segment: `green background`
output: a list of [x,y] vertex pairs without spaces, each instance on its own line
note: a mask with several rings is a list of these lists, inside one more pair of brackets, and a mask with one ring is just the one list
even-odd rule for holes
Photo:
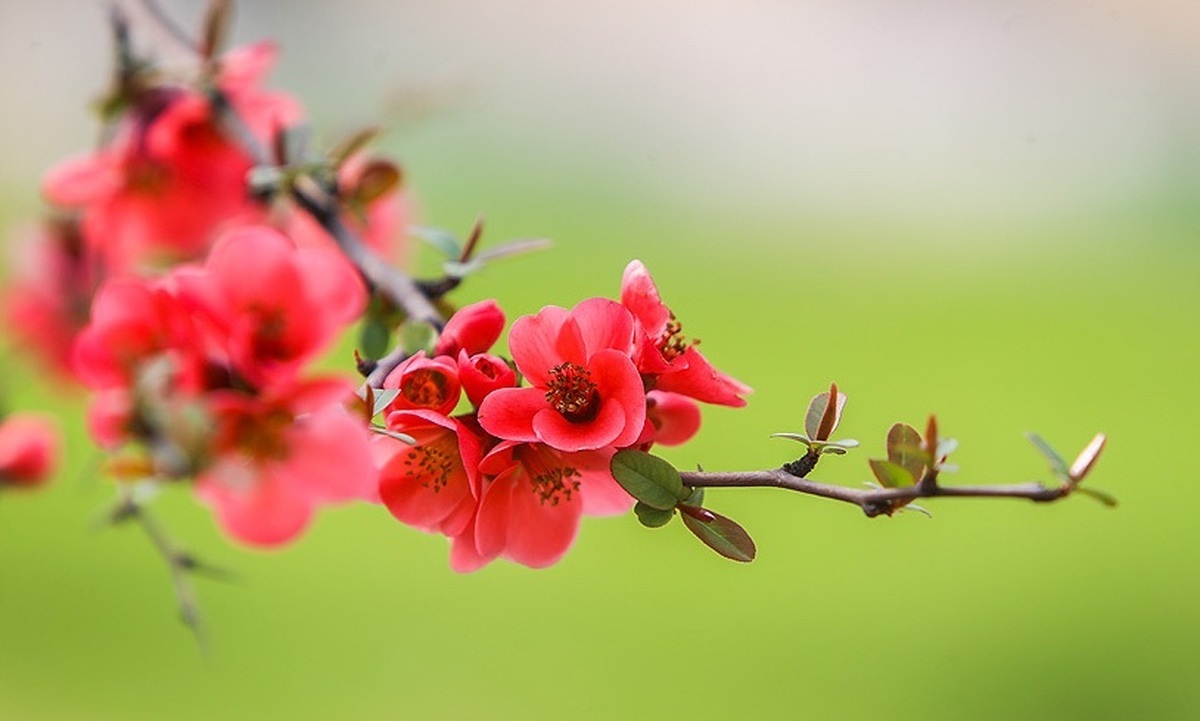
[[[428,222],[463,230],[484,210],[490,240],[537,235],[555,239],[552,252],[495,265],[454,296],[460,302],[496,296],[511,316],[617,292],[622,268],[634,256],[647,262],[666,300],[715,364],[756,388],[746,410],[706,409],[704,429],[689,445],[663,453],[683,468],[739,469],[778,466],[797,448],[768,434],[800,430],[807,400],[834,380],[850,398],[839,434],[864,442],[851,456],[824,460],[812,477],[854,486],[868,479],[866,458],[880,457],[887,425],[938,414],[943,434],[961,440],[953,483],[1002,483],[1047,478],[1045,465],[1021,434],[1035,429],[1070,457],[1100,430],[1111,442],[1089,483],[1120,498],[1116,511],[1079,496],[1050,506],[1007,500],[931,499],[932,520],[913,513],[869,520],[851,506],[774,490],[710,491],[711,507],[744,523],[759,544],[759,559],[743,566],[713,555],[676,524],[650,531],[630,517],[586,520],[573,550],[558,566],[536,572],[501,561],[466,577],[447,569],[445,540],[400,526],[378,507],[326,510],[303,539],[279,553],[258,553],[232,547],[182,488],[164,494],[155,506],[175,537],[203,558],[237,573],[236,583],[197,581],[212,649],[204,656],[177,620],[166,569],[136,528],[97,529],[96,518],[112,495],[80,426],[81,399],[51,385],[28,362],[6,361],[6,403],[61,413],[71,455],[52,488],[37,494],[0,496],[0,719],[570,718],[1189,719],[1200,717],[1200,582],[1195,509],[1200,502],[1192,441],[1197,430],[1200,219],[1180,197],[1198,197],[1196,187],[1177,187],[1117,208],[1020,218],[749,211],[734,204],[664,201],[670,192],[583,172],[587,157],[551,160],[531,146],[497,148],[455,116],[415,133],[390,136],[383,147],[402,156]],[[26,189],[10,192],[0,218],[8,228],[37,210]]]

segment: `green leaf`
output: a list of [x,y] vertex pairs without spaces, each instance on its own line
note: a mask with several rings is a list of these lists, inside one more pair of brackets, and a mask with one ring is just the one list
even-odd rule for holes
[[[810,438],[817,441],[827,440],[840,421],[842,410],[846,402],[846,394],[838,393],[836,384],[831,384],[831,390],[814,396],[807,410],[805,421],[805,429]],[[830,402],[831,396],[837,399],[831,407]]]
[[413,227],[410,232],[421,241],[431,246],[447,259],[456,260],[461,256],[463,249],[461,241],[451,232],[443,229],[428,227]]
[[398,388],[390,388],[384,389],[374,389],[374,397],[372,418],[384,410],[398,396],[400,392]]
[[892,461],[871,459],[869,463],[871,470],[881,485],[887,488],[900,488],[914,485],[917,479],[908,468]]
[[408,445],[413,446],[418,445],[416,439],[411,436],[382,427],[373,425],[368,428],[376,434],[392,438]]
[[804,444],[810,447],[813,445],[813,441],[806,435],[794,433],[780,432],[782,433],[774,433],[769,437],[776,438],[782,438],[796,441]]
[[437,338],[437,331],[431,324],[419,321],[415,322],[411,320],[404,323],[401,329],[401,345],[406,353],[411,356],[421,351],[431,352]]
[[510,241],[476,255],[475,260],[484,263],[509,257],[527,254],[547,249],[552,246],[552,240],[545,238],[527,238]]
[[653,508],[661,510],[669,510],[688,497],[689,491],[685,490],[678,471],[669,462],[645,452],[627,449],[614,455],[610,466],[613,476],[624,489],[639,501]]
[[1086,487],[1079,487],[1075,490],[1098,501],[1108,507],[1116,507],[1118,503],[1117,499],[1113,496],[1105,492]]
[[1069,471],[1065,462],[1059,454],[1043,439],[1035,433],[1030,432],[1025,435],[1044,456],[1049,462],[1052,469],[1056,475],[1065,478],[1069,478]]
[[675,513],[674,509],[670,509],[666,510],[654,508],[639,501],[635,504],[634,511],[640,523],[645,526],[651,528],[655,528],[663,526],[670,522]]
[[360,329],[359,347],[363,356],[372,360],[376,360],[382,357],[387,353],[391,339],[391,328],[379,318],[368,315]]
[[927,457],[921,447],[921,436],[913,427],[903,423],[896,423],[889,429],[886,442],[888,462],[904,467],[913,479],[919,479],[924,473]]
[[334,167],[339,167],[351,157],[363,149],[381,133],[380,127],[369,126],[360,129],[340,141],[328,152],[327,157]]
[[735,521],[705,509],[684,505],[680,506],[681,518],[688,529],[700,540],[720,555],[738,562],[750,562],[755,558],[756,552],[755,544],[747,532]]
[[703,505],[705,490],[703,487],[689,488],[685,487],[685,490],[690,490],[690,492],[686,499],[684,499],[683,503],[691,506],[699,507]]

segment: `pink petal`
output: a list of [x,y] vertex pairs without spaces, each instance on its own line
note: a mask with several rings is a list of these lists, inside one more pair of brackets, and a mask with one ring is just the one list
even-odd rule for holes
[[535,416],[539,411],[549,409],[544,392],[536,387],[498,389],[485,398],[478,411],[478,421],[487,432],[500,439],[527,442],[537,441],[538,437],[533,425]]
[[655,386],[656,389],[678,393],[703,402],[734,407],[742,407],[747,403],[743,397],[753,391],[750,387],[715,369],[694,346],[689,346],[682,357],[687,364],[686,368],[660,376]]
[[555,505],[546,502],[537,494],[527,473],[518,465],[496,478],[485,491],[477,519],[476,542],[479,553],[485,556],[502,554],[511,559],[526,566],[537,568],[548,566],[559,560],[569,548],[577,533],[582,510],[577,494],[568,501],[564,500]]
[[547,407],[533,417],[533,429],[536,434],[536,439],[557,450],[568,452],[597,449],[612,445],[625,431],[628,421],[625,411],[619,403],[605,399],[601,403],[599,410],[592,420],[580,423],[575,423],[568,420],[555,409]]
[[571,312],[571,316],[578,324],[588,359],[600,350],[615,349],[628,355],[633,349],[633,339],[634,321],[628,310],[619,303],[605,298],[591,298],[578,303]]
[[645,422],[646,412],[645,391],[641,377],[628,355],[615,350],[604,350],[599,352],[591,359],[588,368],[605,404],[614,403],[622,407],[625,418],[625,427],[612,441],[612,445],[620,448],[633,443],[640,434]]
[[621,302],[633,315],[648,335],[656,338],[664,332],[670,317],[670,312],[666,305],[662,302],[655,284],[645,267],[639,259],[629,263],[623,274],[621,290]]
[[654,443],[670,446],[682,444],[695,435],[701,424],[701,416],[699,407],[693,400],[679,394],[656,390],[647,393],[648,405],[648,415],[656,430],[652,439]]
[[288,435],[290,457],[279,465],[279,475],[286,479],[294,493],[301,494],[315,503],[337,502],[358,499],[369,499],[373,496],[377,480],[377,471],[374,465],[367,430],[340,407],[334,407],[298,419]]
[[487,556],[480,553],[476,547],[476,531],[473,516],[471,520],[461,533],[451,538],[450,566],[455,572],[462,573],[474,572],[491,562],[496,556]]
[[266,472],[258,474],[256,482],[247,486],[231,487],[220,476],[229,469],[227,464],[219,464],[200,477],[196,483],[196,492],[204,502],[213,507],[217,522],[228,535],[237,540],[250,545],[265,547],[279,546],[291,540],[301,533],[312,518],[312,506],[303,498],[286,490],[286,482]]
[[[543,387],[550,381],[549,370],[566,361],[572,361],[582,365],[584,358],[565,357],[559,347],[560,335],[569,318],[569,311],[556,306],[546,306],[537,315],[520,317],[510,328],[508,343],[511,355],[519,370],[532,385]],[[578,355],[582,357],[582,344],[580,339],[578,351]]]
[[339,252],[318,248],[308,248],[297,251],[295,261],[302,277],[302,288],[315,307],[327,317],[329,326],[341,326],[351,323],[361,315],[366,306],[367,294],[362,278],[345,257]]
[[115,192],[121,187],[121,175],[110,154],[103,151],[69,159],[60,163],[48,171],[43,182],[42,191],[49,202],[62,207],[71,208],[87,205]]

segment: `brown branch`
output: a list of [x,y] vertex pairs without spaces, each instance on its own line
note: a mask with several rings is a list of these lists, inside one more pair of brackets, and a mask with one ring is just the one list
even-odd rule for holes
[[1058,487],[1048,487],[1039,482],[989,486],[941,486],[927,478],[915,485],[901,488],[859,489],[822,483],[797,476],[779,468],[770,470],[735,472],[681,472],[683,484],[693,487],[715,488],[722,487],[758,487],[779,488],[858,505],[869,518],[883,514],[890,515],[906,502],[920,498],[941,497],[1007,498],[1025,499],[1036,502],[1053,502],[1069,495],[1076,489],[1068,483]]

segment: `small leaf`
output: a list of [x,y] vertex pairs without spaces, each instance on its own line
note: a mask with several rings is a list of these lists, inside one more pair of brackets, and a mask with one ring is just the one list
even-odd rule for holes
[[552,246],[552,240],[545,238],[531,238],[514,240],[475,255],[475,260],[484,263],[509,257],[526,254],[547,249]]
[[639,501],[653,508],[661,510],[670,510],[689,495],[689,491],[685,490],[678,471],[669,462],[645,452],[627,449],[619,452],[613,456],[610,467],[614,478],[629,494]]
[[[831,390],[814,396],[810,403],[806,414],[805,427],[808,436],[814,440],[819,441],[827,440],[840,421],[841,413],[846,401],[845,394],[838,393],[836,384],[831,384]],[[836,398],[835,403],[830,404],[830,397]]]
[[954,452],[958,447],[958,440],[951,438],[945,438],[940,440],[939,440],[936,453],[937,457],[936,459],[939,463],[945,458]]
[[287,178],[285,174],[280,168],[269,165],[261,165],[250,168],[246,175],[246,181],[252,194],[257,197],[270,197],[280,192]]
[[401,329],[400,343],[405,352],[410,356],[422,351],[431,352],[437,338],[437,330],[427,322],[410,320],[404,323]]
[[1118,503],[1117,499],[1113,496],[1105,492],[1096,490],[1088,487],[1079,487],[1075,490],[1098,501],[1108,507],[1116,507]]
[[796,441],[811,447],[812,446],[812,442],[808,436],[802,434],[781,432],[782,433],[774,433],[769,437],[776,438],[782,438]]
[[403,176],[399,167],[390,161],[381,159],[376,159],[369,162],[361,171],[353,188],[350,192],[350,197],[356,202],[365,206],[391,192],[401,185]]
[[411,233],[420,240],[431,246],[447,259],[457,260],[461,256],[463,249],[461,241],[451,232],[443,229],[427,227],[415,227],[411,229]]
[[917,479],[908,468],[891,461],[875,459],[870,459],[869,464],[872,472],[883,486],[889,488],[901,488],[914,485]]
[[916,504],[909,503],[898,510],[903,511],[915,511],[924,515],[929,518],[932,518],[932,514],[925,508]]
[[823,442],[825,446],[832,446],[841,448],[845,450],[856,448],[860,446],[860,442],[855,439],[844,439],[840,440]]
[[360,329],[359,346],[363,356],[372,360],[376,360],[382,357],[387,353],[391,340],[391,328],[377,317],[368,316]]
[[[681,506],[681,518],[688,529],[705,544],[722,556],[738,562],[750,562],[755,558],[756,552],[755,544],[749,535],[739,524],[728,518],[707,510],[685,506]],[[712,520],[701,520],[708,517]]]
[[[703,505],[705,491],[703,487],[690,488],[689,494],[683,503],[689,505],[699,507]],[[684,490],[689,490],[686,486]]]
[[368,126],[357,131],[340,141],[327,153],[327,157],[334,167],[339,167],[351,157],[363,149],[380,134],[380,128],[375,126]]
[[886,443],[888,459],[891,463],[904,467],[915,480],[923,476],[927,458],[921,447],[921,438],[919,434],[913,427],[903,423],[896,423],[888,431]]
[[413,446],[418,445],[416,439],[411,436],[382,427],[373,425],[368,428],[376,434],[392,438],[408,445]]
[[206,12],[199,50],[201,57],[210,60],[220,55],[225,45],[232,14],[231,2],[227,0],[212,0]]
[[1070,478],[1069,473],[1066,463],[1058,453],[1043,439],[1035,433],[1030,432],[1025,435],[1044,456],[1049,462],[1052,469],[1056,475],[1065,478]]
[[1106,435],[1099,432],[1078,456],[1069,470],[1068,475],[1072,481],[1079,483],[1091,470],[1106,445]]
[[927,455],[928,463],[932,465],[937,462],[936,454],[939,443],[939,438],[937,421],[935,415],[931,414],[927,422],[927,426],[922,448]]
[[844,448],[833,445],[827,445],[821,447],[819,452],[822,454],[826,454],[845,455],[848,451]]
[[635,504],[634,511],[640,523],[645,526],[651,528],[657,528],[666,525],[674,517],[675,509],[661,510],[645,504],[640,501]]
[[384,389],[374,389],[374,400],[372,417],[384,411],[399,394],[400,390],[397,388],[388,388]]

